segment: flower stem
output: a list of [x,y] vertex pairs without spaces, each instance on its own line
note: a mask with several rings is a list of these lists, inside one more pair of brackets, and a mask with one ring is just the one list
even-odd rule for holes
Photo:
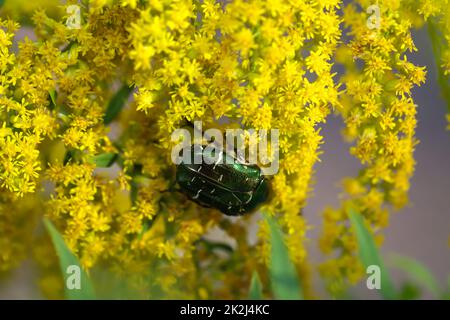
[[447,103],[447,109],[450,114],[450,90],[449,77],[445,75],[443,70],[440,66],[442,59],[442,50],[443,42],[442,44],[443,39],[439,33],[439,32],[434,21],[430,19],[428,22],[428,32],[431,40],[432,46],[433,51],[436,64],[438,77],[438,82],[441,89],[442,94]]

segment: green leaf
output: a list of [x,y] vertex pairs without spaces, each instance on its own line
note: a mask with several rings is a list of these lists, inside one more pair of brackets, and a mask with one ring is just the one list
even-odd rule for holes
[[[54,107],[56,107],[57,106],[56,101],[57,97],[57,93],[56,90],[49,90],[49,95],[51,99],[51,101]],[[1,7],[1,3],[0,5]]]
[[249,299],[254,300],[261,300],[263,299],[262,292],[262,285],[258,274],[255,270],[252,275],[249,292]]
[[110,124],[117,116],[121,111],[125,105],[131,92],[133,91],[133,88],[128,86],[129,85],[123,85],[112,98],[109,103],[106,112],[104,116],[104,123],[106,124]]
[[[95,296],[93,286],[86,272],[82,269],[78,259],[70,250],[67,246],[62,236],[50,221],[46,217],[42,220],[51,238],[59,259],[60,266],[64,281],[65,293],[66,299],[73,300],[90,300],[95,299]],[[80,289],[69,289],[66,284],[69,277],[72,276],[72,273],[68,274],[68,268],[72,266],[78,266],[80,269]]]
[[285,244],[283,238],[283,234],[277,222],[272,217],[266,216],[267,221],[270,227],[271,233],[271,255],[270,272],[271,284],[274,296],[276,299],[289,300],[294,300],[303,299],[303,296],[300,282],[294,265],[290,259],[287,246]]
[[407,257],[398,255],[393,255],[390,259],[390,264],[395,267],[407,273],[411,279],[424,288],[428,290],[433,294],[435,298],[439,298],[441,295],[441,291],[436,280],[432,274],[427,267],[418,261],[412,258]]
[[420,298],[421,297],[421,293],[420,288],[417,287],[417,285],[412,283],[406,282],[401,287],[398,294],[398,299],[401,300],[415,300]]
[[133,206],[136,204],[138,196],[139,190],[139,186],[134,179],[132,179],[130,185],[131,185],[130,192],[130,199]]
[[92,163],[96,165],[96,167],[102,168],[106,168],[111,166],[115,161],[117,158],[117,154],[113,153],[104,153],[93,157],[90,159],[90,163]]
[[6,0],[0,0],[0,8],[3,6]]
[[375,265],[379,267],[381,272],[381,294],[384,299],[395,299],[396,295],[395,289],[388,272],[380,256],[374,240],[372,236],[364,224],[363,217],[358,213],[351,209],[350,210],[349,215],[351,223],[357,238],[359,249],[359,257],[365,268],[367,268],[372,265]]

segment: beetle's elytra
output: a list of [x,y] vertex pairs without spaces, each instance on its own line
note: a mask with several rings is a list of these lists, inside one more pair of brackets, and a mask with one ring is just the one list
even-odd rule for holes
[[[261,170],[258,166],[241,163],[229,156],[226,152],[222,151],[223,161],[220,163],[213,163],[214,159],[212,154],[205,151],[205,147],[200,145],[192,145],[190,149],[192,161],[196,155],[203,161],[195,165],[193,161],[189,164],[182,161],[177,167],[176,178],[182,192],[201,205],[218,209],[225,214],[233,216],[242,215],[251,211],[267,199],[269,190],[267,181],[262,174]],[[225,159],[232,159],[235,161],[225,161]],[[204,161],[209,158],[212,161]]]

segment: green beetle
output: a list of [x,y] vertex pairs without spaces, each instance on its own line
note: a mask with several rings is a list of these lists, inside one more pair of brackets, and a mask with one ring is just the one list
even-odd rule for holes
[[[261,170],[258,166],[245,164],[238,161],[222,150],[222,157],[223,161],[220,163],[214,163],[213,153],[207,152],[204,145],[192,145],[190,149],[192,161],[195,157],[201,157],[202,161],[198,162],[193,161],[189,164],[183,161],[177,166],[176,177],[177,182],[180,186],[182,191],[191,199],[203,206],[216,208],[227,215],[235,216],[246,214],[254,209],[268,198],[269,190],[268,182],[264,177]],[[208,159],[211,161],[204,161]]]

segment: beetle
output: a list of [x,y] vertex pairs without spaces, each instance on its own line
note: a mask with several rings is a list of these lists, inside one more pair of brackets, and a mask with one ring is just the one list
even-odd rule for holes
[[[250,212],[256,208],[262,203],[267,200],[269,193],[269,187],[267,179],[263,176],[262,171],[257,165],[246,164],[234,158],[222,150],[221,152],[223,161],[214,163],[214,153],[208,151],[204,145],[194,144],[187,148],[191,153],[191,161],[196,157],[201,157],[200,163],[195,164],[195,160],[188,164],[184,161],[177,165],[176,175],[176,179],[183,193],[187,195],[190,199],[205,207],[213,207],[219,210],[226,215],[234,216],[243,215]],[[211,161],[205,161],[206,158]]]

